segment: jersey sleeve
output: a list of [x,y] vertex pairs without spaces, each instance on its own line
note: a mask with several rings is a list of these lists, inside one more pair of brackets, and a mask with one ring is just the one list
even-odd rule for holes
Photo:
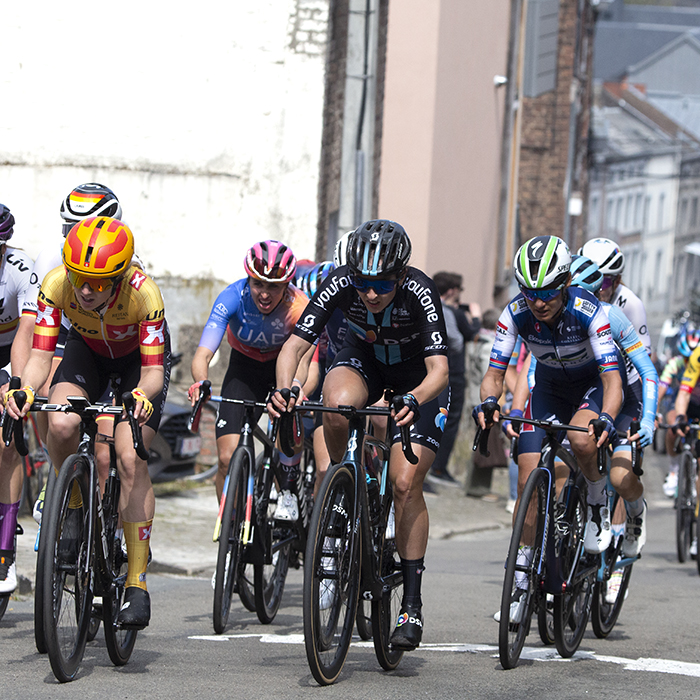
[[342,273],[347,271],[347,267],[343,266],[332,271],[321,284],[309,302],[304,308],[296,324],[293,334],[311,343],[315,343],[335,310],[350,287],[350,280],[348,275]]
[[685,371],[682,377],[679,390],[688,393],[692,393],[697,383],[700,373],[700,346],[698,346],[691,355],[686,366]]
[[607,315],[601,306],[598,305],[588,324],[588,334],[592,350],[597,362],[600,374],[612,371],[617,371],[619,367],[616,348],[613,337],[610,322]]
[[32,342],[32,348],[54,353],[61,325],[62,297],[61,283],[65,277],[60,267],[49,273],[45,278],[39,291],[37,303],[37,313]]
[[62,266],[62,261],[57,249],[53,247],[42,250],[34,262],[28,291],[25,295],[21,313],[26,314],[36,315],[39,290],[46,276],[57,267]]
[[241,292],[240,285],[236,283],[230,285],[220,293],[215,302],[204,328],[200,339],[199,346],[208,348],[211,352],[216,352],[220,345],[228,326],[230,319],[236,312],[241,301]]
[[[625,294],[625,298],[623,312],[627,318],[631,321],[640,339],[644,345],[647,352],[651,355],[651,340],[647,325],[646,312],[642,301],[630,291]],[[617,304],[619,307],[621,302],[621,298],[619,298]]]
[[139,325],[139,347],[142,366],[152,366],[163,365],[167,330],[165,318],[164,303],[159,289],[155,282],[138,269],[132,276],[129,284],[133,284],[136,280],[140,280],[137,288],[141,295],[144,310]]
[[511,306],[518,303],[517,299],[506,307],[499,318],[496,327],[496,336],[491,351],[489,363],[489,367],[505,372],[509,364],[515,348],[518,338],[518,331],[517,326],[511,311]]

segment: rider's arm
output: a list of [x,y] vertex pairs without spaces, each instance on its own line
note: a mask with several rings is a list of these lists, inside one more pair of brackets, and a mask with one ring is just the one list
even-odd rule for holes
[[[491,397],[499,398],[502,394],[505,375],[505,370],[498,369],[490,365],[483,379],[480,388],[480,397],[482,402]],[[481,428],[491,427],[485,421],[483,412],[479,412],[478,417]],[[498,422],[500,414],[497,410],[493,417],[493,422]]]
[[677,416],[686,416],[690,402],[690,398],[700,376],[700,346],[694,350],[689,359],[682,377],[675,404],[675,411]]
[[23,313],[20,318],[16,334],[13,340],[11,348],[11,368],[13,376],[21,376],[30,354],[35,323],[36,315]]
[[[298,369],[303,357],[312,347],[312,343],[298,336],[293,334],[283,345],[276,362],[276,389],[291,388]],[[279,416],[279,412],[283,412],[287,405],[280,394],[276,392],[271,398],[268,408],[273,418]]]
[[[50,373],[54,352],[33,348],[31,351],[21,376],[21,384],[22,388],[29,387],[36,393],[37,387],[42,387],[48,378]],[[10,398],[6,406],[8,412],[13,418],[17,419],[25,415],[28,411],[30,406],[30,402],[26,402],[20,414],[18,410],[14,398]]]
[[[150,365],[146,366],[142,365],[140,375],[138,386],[151,402],[159,395],[163,388],[164,382],[164,369],[163,365]],[[144,409],[144,403],[137,400],[134,412],[134,416],[139,423],[145,423],[150,416]]]
[[[440,395],[448,385],[449,381],[449,365],[447,356],[443,355],[429,355],[424,358],[427,374],[421,383],[409,393],[413,395],[419,406],[434,399]],[[411,424],[414,419],[413,413],[408,406],[404,406],[396,415],[396,425],[400,427]]]

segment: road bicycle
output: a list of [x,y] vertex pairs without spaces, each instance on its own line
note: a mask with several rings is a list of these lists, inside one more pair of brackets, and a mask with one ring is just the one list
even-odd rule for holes
[[[261,623],[268,624],[272,622],[280,606],[289,566],[306,547],[306,532],[312,506],[315,471],[311,450],[306,450],[297,487],[299,502],[299,515],[296,521],[277,521],[275,517],[279,483],[282,477],[278,453],[275,444],[278,428],[278,421],[271,421],[266,432],[261,429],[255,418],[256,411],[266,410],[266,404],[249,400],[230,399],[211,395],[210,381],[204,381],[200,388],[200,396],[192,411],[190,425],[196,427],[201,406],[207,399],[241,405],[245,408],[240,440],[231,458],[221,497],[213,541],[219,541],[214,589],[213,623],[216,633],[224,633],[228,620],[232,594],[237,592],[247,610],[255,611]],[[262,444],[264,450],[257,460],[255,454],[255,438]],[[292,429],[298,439],[301,435],[300,428],[290,426],[284,430],[287,436]],[[294,447],[285,445],[290,452]]]
[[[356,408],[352,406],[327,407],[317,403],[303,402],[296,409],[338,413],[350,421],[346,452],[339,463],[330,466],[319,490],[311,519],[304,563],[303,612],[306,654],[312,675],[320,685],[331,685],[338,677],[345,663],[356,621],[359,598],[371,601],[372,638],[377,659],[384,670],[394,670],[400,662],[404,651],[392,648],[390,638],[399,613],[403,595],[403,578],[395,541],[392,514],[393,497],[389,474],[390,445],[367,434],[364,426],[368,416],[391,417],[391,409],[380,407]],[[402,447],[407,458],[414,464],[418,461],[411,448],[409,427],[401,428]],[[397,411],[402,406],[401,397],[395,397]]]
[[[690,545],[697,536],[697,523],[696,510],[697,504],[696,481],[698,473],[697,448],[698,433],[700,429],[700,424],[696,422],[688,424],[689,431],[685,436],[677,436],[674,447],[677,454],[680,450],[677,491],[675,500],[676,518],[676,542],[678,559],[680,563],[686,562],[690,555]],[[673,429],[678,426],[662,424],[659,428]],[[700,573],[700,562],[697,567]]]
[[24,443],[27,448],[27,453],[22,458],[24,476],[22,494],[22,512],[31,515],[36,501],[47,479],[51,463],[45,447],[42,443],[34,415],[29,413],[24,420]]
[[[47,404],[38,399],[31,406],[32,411],[71,413],[80,416],[80,442],[77,452],[66,459],[56,476],[48,506],[43,513],[39,553],[42,558],[43,635],[54,676],[63,683],[76,678],[88,638],[95,595],[102,598],[101,608],[106,644],[111,661],[117,666],[126,665],[134,648],[137,630],[121,628],[117,620],[123,597],[127,570],[127,561],[122,531],[119,527],[119,503],[120,485],[113,439],[100,437],[110,444],[110,467],[103,494],[100,488],[94,453],[98,434],[96,418],[105,414],[117,416],[124,412],[122,406],[91,404],[84,396],[67,397],[68,404]],[[133,416],[134,400],[130,392],[125,392],[121,399],[131,426],[135,450],[142,460],[149,456],[141,440],[141,429]],[[13,432],[19,452],[22,448],[22,433],[11,419],[3,424],[3,438],[7,445]],[[27,398],[19,390],[14,397],[19,408]],[[81,501],[77,508],[68,507],[75,500]]]
[[[538,467],[529,476],[519,500],[509,547],[501,601],[499,627],[499,658],[504,669],[514,668],[518,663],[529,630],[532,614],[537,612],[540,635],[547,642],[553,637],[558,653],[565,658],[571,657],[579,646],[587,625],[599,559],[585,553],[583,546],[587,517],[586,487],[574,456],[565,449],[556,437],[563,431],[588,432],[587,428],[562,424],[551,421],[511,417],[512,421],[533,425],[545,431]],[[488,432],[478,426],[473,447],[487,454]],[[556,488],[557,464],[564,473],[564,483],[558,494]],[[548,606],[552,619],[549,627]]]

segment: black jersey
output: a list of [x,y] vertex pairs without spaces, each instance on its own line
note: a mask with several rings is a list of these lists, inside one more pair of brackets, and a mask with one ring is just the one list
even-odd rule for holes
[[444,318],[439,294],[432,280],[420,270],[409,267],[404,281],[390,304],[381,312],[373,313],[368,310],[350,281],[350,272],[348,266],[341,266],[330,273],[320,286],[305,309],[295,327],[294,334],[310,342],[315,342],[336,308],[341,309],[348,323],[349,330],[344,343],[354,345],[371,344],[377,360],[386,365],[395,365],[417,356],[448,355],[448,349]]

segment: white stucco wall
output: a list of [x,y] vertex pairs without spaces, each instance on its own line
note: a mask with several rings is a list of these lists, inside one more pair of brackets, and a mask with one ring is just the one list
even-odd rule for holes
[[79,7],[71,3],[18,3],[3,9],[3,40],[0,50],[0,91],[4,111],[0,124],[0,200],[11,208],[17,219],[17,239],[34,256],[60,229],[60,200],[78,183],[94,179],[111,186],[123,202],[124,217],[134,229],[138,249],[157,275],[213,276],[228,280],[240,276],[242,252],[255,240],[279,236],[304,257],[313,253],[317,211],[316,200],[321,134],[327,0],[258,0],[252,3],[210,0],[193,5],[125,0],[117,4],[97,3]]

